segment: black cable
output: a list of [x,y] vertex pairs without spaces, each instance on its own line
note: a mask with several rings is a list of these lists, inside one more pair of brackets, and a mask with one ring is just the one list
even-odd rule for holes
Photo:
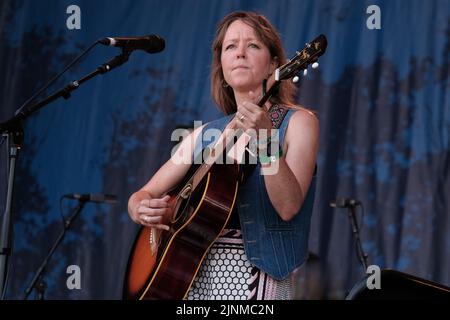
[[364,220],[364,207],[362,203],[362,201],[360,205],[362,210],[361,213],[361,226],[359,227],[361,231],[363,229],[364,225],[363,220],[364,222],[363,218]]
[[63,226],[65,223],[65,219],[64,212],[62,204],[63,204],[63,200],[66,198],[63,196],[61,196],[60,199],[60,215],[62,220]]
[[[364,207],[362,203],[360,203],[359,206],[361,206],[361,220],[360,222],[356,221],[358,229],[359,237],[363,256],[359,256],[361,255],[357,254],[358,259],[362,265],[365,265],[365,259],[369,258],[368,257],[363,248],[362,241],[361,243],[362,234],[362,230],[364,226],[363,220],[364,216]],[[355,249],[358,253],[358,245],[356,241],[354,243],[355,247]]]

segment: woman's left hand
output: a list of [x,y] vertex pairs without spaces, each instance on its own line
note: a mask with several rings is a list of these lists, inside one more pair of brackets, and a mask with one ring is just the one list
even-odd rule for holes
[[242,104],[238,106],[236,116],[236,126],[244,130],[252,129],[256,130],[257,135],[259,136],[259,129],[267,129],[269,134],[272,127],[272,123],[267,112],[264,108],[259,107],[256,103],[256,98],[253,92],[249,92],[250,101],[244,101]]

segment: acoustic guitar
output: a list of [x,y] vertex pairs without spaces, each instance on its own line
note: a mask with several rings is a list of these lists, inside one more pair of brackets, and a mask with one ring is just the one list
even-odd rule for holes
[[[171,230],[163,231],[148,227],[141,227],[134,242],[128,263],[123,293],[125,299],[181,299],[185,298],[209,249],[224,229],[233,209],[239,189],[240,167],[238,163],[230,164],[219,164],[216,160],[223,156],[235,143],[235,136],[230,137],[223,133],[204,159],[201,165],[191,168],[181,184],[169,193],[170,197],[169,203],[172,211],[172,218],[167,223]],[[327,41],[325,35],[320,35],[308,44],[290,60],[282,66],[275,70],[274,74],[263,84],[263,94],[258,103],[260,107],[275,93],[281,81],[291,79],[296,82],[299,73],[307,68],[310,64],[314,64],[325,51],[327,46]],[[243,133],[239,132],[237,138]]]

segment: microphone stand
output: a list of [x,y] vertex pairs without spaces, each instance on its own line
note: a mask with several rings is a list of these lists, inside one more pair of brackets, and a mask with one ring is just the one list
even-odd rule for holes
[[35,289],[38,293],[38,300],[43,300],[46,287],[46,283],[43,279],[46,266],[59,244],[63,239],[67,230],[71,227],[71,225],[83,208],[86,202],[85,200],[79,200],[77,205],[74,209],[72,215],[68,219],[64,221],[64,226],[55,242],[44,260],[36,272],[34,276],[29,285],[25,291],[23,300],[27,300],[32,290]]
[[4,211],[0,240],[0,299],[3,299],[5,295],[5,286],[8,268],[8,263],[11,253],[12,234],[11,213],[16,162],[18,155],[18,151],[22,148],[24,135],[23,128],[23,121],[32,114],[60,97],[67,99],[71,97],[71,92],[79,88],[80,85],[99,74],[104,74],[121,65],[127,61],[132,50],[123,49],[121,54],[115,57],[98,67],[97,69],[81,79],[70,82],[67,86],[28,108],[26,104],[18,110],[12,118],[0,124],[0,131],[6,139],[8,150],[8,162],[7,166],[8,174],[7,190],[5,212]]
[[352,231],[354,235],[356,244],[357,257],[362,264],[364,268],[364,273],[367,269],[368,265],[367,260],[368,256],[363,250],[360,239],[358,223],[357,224],[356,211],[355,207],[356,209],[357,204],[350,204],[347,206],[348,210],[348,214],[350,222],[352,226]]

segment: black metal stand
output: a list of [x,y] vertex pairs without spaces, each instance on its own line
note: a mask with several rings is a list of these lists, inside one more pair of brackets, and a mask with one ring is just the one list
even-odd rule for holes
[[127,61],[132,51],[123,50],[122,54],[118,55],[110,60],[106,63],[101,65],[94,71],[82,78],[71,82],[66,86],[48,97],[28,108],[22,108],[18,110],[13,118],[4,123],[0,124],[0,130],[6,128],[12,123],[22,120],[26,118],[33,113],[37,111],[48,104],[61,97],[67,99],[71,97],[71,92],[79,88],[81,84],[100,74],[104,74],[121,65]]
[[360,239],[358,223],[357,224],[356,212],[356,208],[357,204],[349,204],[347,208],[348,210],[348,214],[350,222],[352,226],[352,231],[354,235],[355,239],[356,247],[356,253],[359,260],[363,266],[364,270],[364,272],[366,272],[368,265],[367,260],[368,256],[363,250]]
[[70,228],[71,225],[83,208],[86,202],[87,201],[78,201],[78,205],[74,209],[72,215],[64,222],[64,226],[54,244],[50,250],[46,257],[36,272],[34,276],[29,285],[25,291],[24,296],[24,300],[26,300],[34,288],[37,291],[39,300],[43,300],[46,287],[46,284],[43,279],[45,269],[48,263],[54,252],[60,243],[63,239],[66,231]]
[[19,150],[23,143],[23,131],[21,126],[17,122],[15,126],[11,127],[9,130],[4,132],[3,134],[6,140],[5,144],[8,150],[8,164],[7,168],[8,178],[5,210],[3,216],[2,226],[0,238],[0,298],[4,299],[4,293],[3,289],[7,279],[7,273],[9,260],[11,253],[11,231],[12,227],[11,220],[11,215],[13,195],[13,189],[14,183],[16,162]]
[[60,97],[67,99],[71,97],[71,92],[77,89],[83,83],[99,74],[103,74],[110,71],[116,67],[121,65],[127,61],[132,50],[123,50],[121,54],[113,58],[100,66],[94,71],[79,80],[72,81],[67,86],[30,107],[29,108],[27,103],[16,111],[15,116],[7,121],[0,124],[0,132],[6,137],[9,157],[7,168],[8,172],[8,180],[5,211],[3,218],[0,240],[0,299],[3,299],[5,295],[5,283],[7,283],[8,268],[8,264],[11,253],[12,234],[11,213],[16,160],[18,155],[18,151],[22,146],[24,137],[22,122],[33,113]]

